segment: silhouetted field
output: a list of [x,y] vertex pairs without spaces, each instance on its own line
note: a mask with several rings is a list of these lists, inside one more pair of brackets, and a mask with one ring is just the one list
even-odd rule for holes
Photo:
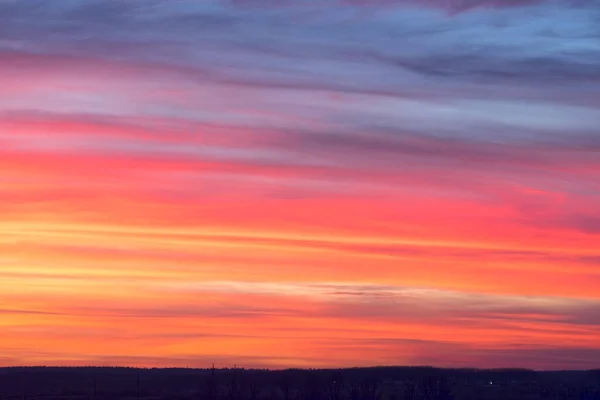
[[0,368],[0,400],[160,400],[164,399],[185,400],[378,400],[478,400],[542,399],[571,400],[600,400],[600,370],[541,372],[526,370],[497,370],[441,369],[425,367],[383,367],[330,370],[306,370],[294,369],[278,371],[247,369],[148,369],[84,367],[76,368],[32,367],[20,368]]

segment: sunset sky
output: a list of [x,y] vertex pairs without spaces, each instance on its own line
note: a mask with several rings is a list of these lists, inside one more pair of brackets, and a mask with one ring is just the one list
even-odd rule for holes
[[600,0],[125,0],[0,0],[0,366],[25,365],[230,366],[282,368],[390,365],[553,368],[600,368]]

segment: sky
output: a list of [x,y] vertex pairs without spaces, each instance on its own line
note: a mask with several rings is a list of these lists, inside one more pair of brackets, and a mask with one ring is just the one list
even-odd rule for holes
[[292,0],[0,0],[0,365],[96,365],[204,367],[214,365],[270,368],[390,365],[429,365],[453,367],[564,369],[600,368],[600,2],[596,0]]

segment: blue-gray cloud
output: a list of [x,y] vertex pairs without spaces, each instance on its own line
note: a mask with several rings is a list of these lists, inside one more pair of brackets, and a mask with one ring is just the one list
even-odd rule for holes
[[3,46],[36,51],[70,52],[105,57],[134,58],[203,67],[221,72],[224,76],[251,81],[264,79],[274,84],[281,81],[295,84],[336,82],[361,85],[378,84],[380,89],[405,83],[409,80],[429,78],[513,80],[517,78],[532,81],[555,79],[563,82],[576,80],[597,81],[600,52],[597,1],[576,2],[560,1],[535,2],[463,1],[439,2],[443,8],[472,8],[468,4],[517,4],[521,6],[490,10],[485,7],[451,16],[410,2],[397,2],[404,6],[382,10],[380,5],[370,5],[371,13],[343,2],[311,2],[306,6],[279,7],[271,3],[257,7],[241,7],[225,1],[181,1],[174,5],[158,1],[109,2],[88,0],[73,2],[5,2],[1,5]]
[[[82,113],[112,104],[111,112],[130,113],[136,110],[155,116],[171,115],[180,118],[240,121],[246,124],[287,126],[286,117],[307,123],[315,120],[341,130],[382,128],[394,132],[417,131],[440,137],[475,137],[494,144],[543,137],[545,141],[591,143],[597,135],[600,77],[600,15],[597,1],[574,2],[557,0],[542,2],[469,1],[430,2],[422,6],[406,1],[375,3],[368,6],[359,2],[305,2],[297,6],[282,7],[271,2],[181,1],[175,4],[158,1],[108,2],[91,0],[66,2],[4,2],[0,4],[0,49],[8,59],[4,64],[20,68],[47,62],[52,54],[54,68],[69,70],[68,64],[78,60],[115,60],[147,66],[164,87],[188,88],[196,100],[205,85],[228,89],[233,86],[242,95],[241,101],[231,96],[221,101],[218,109],[205,100],[200,110],[197,104],[141,103],[135,107],[114,95],[92,102],[57,94],[60,101],[34,105],[64,112],[65,107],[79,107]],[[378,136],[364,140],[348,135],[343,144],[346,148],[354,142],[365,150],[388,145]],[[19,58],[25,54],[44,54],[44,58]],[[464,12],[448,14],[439,9],[460,9]],[[27,104],[5,101],[11,109]],[[331,139],[313,136],[323,144],[331,143]],[[250,117],[248,110],[259,112],[261,117]],[[135,89],[148,93],[147,85]]]

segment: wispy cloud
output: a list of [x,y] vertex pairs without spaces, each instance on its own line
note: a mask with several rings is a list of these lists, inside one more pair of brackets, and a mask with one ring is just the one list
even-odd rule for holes
[[203,366],[213,361],[261,366],[322,366],[397,363],[550,368],[591,367],[597,358],[600,208],[599,158],[600,26],[597,0],[500,1],[312,0],[285,4],[269,0],[149,1],[108,2],[97,0],[51,2],[34,0],[25,2],[0,1],[0,298],[1,364],[113,364]]

